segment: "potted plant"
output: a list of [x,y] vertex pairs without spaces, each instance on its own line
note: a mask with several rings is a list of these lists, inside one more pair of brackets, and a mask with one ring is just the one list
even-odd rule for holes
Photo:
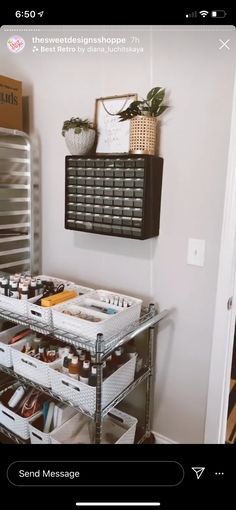
[[95,139],[96,134],[96,130],[92,123],[87,119],[82,119],[78,117],[72,117],[71,119],[64,121],[62,129],[62,134],[65,138],[66,143],[67,147],[72,155],[84,155],[88,153],[92,149]]
[[132,102],[127,109],[119,113],[120,121],[124,121],[130,119],[130,129],[129,152],[136,154],[144,154],[155,155],[156,150],[157,118],[169,107],[164,104],[165,93],[165,89],[161,87],[153,87],[148,93],[146,98],[142,100],[137,100]]

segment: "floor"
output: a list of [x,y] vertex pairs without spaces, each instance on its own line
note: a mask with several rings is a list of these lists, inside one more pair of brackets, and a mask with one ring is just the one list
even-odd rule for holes
[[236,379],[231,379],[230,391],[229,400],[228,415],[227,426],[227,430],[226,443],[231,444],[236,443]]

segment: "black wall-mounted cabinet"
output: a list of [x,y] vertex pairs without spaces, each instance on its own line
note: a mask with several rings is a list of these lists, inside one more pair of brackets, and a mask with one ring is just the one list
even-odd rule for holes
[[133,155],[113,155],[97,155],[93,157],[81,156],[66,156],[65,199],[65,228],[77,231],[140,239],[147,239],[158,235],[159,231],[161,196],[163,159],[158,157]]

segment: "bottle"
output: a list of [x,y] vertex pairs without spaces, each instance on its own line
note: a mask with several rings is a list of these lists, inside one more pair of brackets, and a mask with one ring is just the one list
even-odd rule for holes
[[79,376],[79,360],[78,356],[73,356],[71,360],[71,364],[70,362],[69,367],[68,375],[73,378],[77,380],[78,380]]
[[57,351],[58,350],[49,348],[46,352],[46,362],[51,363],[57,359]]
[[73,357],[73,354],[72,353],[68,353],[68,356],[65,356],[63,360],[63,364],[62,369],[63,373],[68,373],[69,369],[69,364],[70,364]]
[[19,299],[19,295],[18,286],[17,282],[13,281],[10,283],[9,292],[9,297],[16,298],[14,299]]
[[88,384],[89,379],[90,367],[90,362],[86,360],[84,362],[83,360],[83,365],[79,372],[80,372],[79,380],[84,383],[87,384]]
[[19,299],[21,299],[21,295],[24,284],[25,283],[20,280],[18,284],[19,295]]
[[105,362],[104,360],[102,364],[103,372],[103,380],[104,380],[110,375],[109,370],[107,366],[106,360]]
[[14,278],[17,283],[19,283],[21,275],[19,274],[21,273],[15,273]]
[[31,281],[31,277],[29,275],[25,275],[24,279],[25,283],[29,286]]
[[112,359],[112,355],[109,355],[106,359],[106,369],[107,377],[109,377],[114,371],[114,369]]
[[67,346],[63,348],[63,352],[64,350],[62,357],[63,361],[65,357],[68,357],[68,355],[70,352],[70,346]]
[[24,395],[25,393],[25,388],[22,386],[18,386],[18,387],[8,402],[8,406],[11,408],[14,408],[20,401]]
[[38,359],[43,362],[45,362],[45,348],[43,346],[39,346],[38,351]]
[[22,352],[26,353],[24,354],[29,354],[32,349],[32,342],[31,340],[27,340],[21,351]]
[[11,297],[12,287],[12,280],[10,280],[8,281],[7,296],[10,297]]
[[96,365],[92,365],[91,370],[89,377],[88,383],[89,385],[94,387],[96,386],[97,378],[97,369]]
[[20,297],[20,299],[25,300],[29,299],[28,298],[28,296],[29,290],[28,292],[28,287],[25,283],[22,287]]
[[43,286],[42,281],[40,277],[37,277],[36,280],[36,291],[37,295],[38,295],[42,294],[43,290]]
[[37,294],[36,295],[37,289],[37,285],[36,280],[32,278],[29,286],[29,298],[35,297]]
[[91,361],[91,357],[90,352],[85,350],[86,351],[83,351],[85,355],[85,359],[90,362]]
[[83,362],[86,360],[86,356],[84,351],[83,350],[79,357],[79,363],[82,369],[83,366]]
[[2,280],[1,287],[1,294],[7,296],[8,294],[8,282],[7,278],[3,278]]
[[58,350],[58,355],[59,359],[63,360],[65,353],[65,348],[63,347],[59,347]]
[[91,355],[90,360],[91,365],[95,365],[96,363],[96,355]]
[[38,338],[37,333],[33,341],[33,347],[35,350],[36,354],[40,353],[39,352],[39,348],[41,343],[41,337],[39,337]]
[[4,279],[4,278],[2,275],[0,278],[0,295],[5,293],[4,292],[4,290],[2,293],[2,282]]
[[113,357],[113,366],[117,369],[119,368],[128,361],[129,358],[127,354],[125,353],[123,348],[122,347],[118,347],[115,351]]

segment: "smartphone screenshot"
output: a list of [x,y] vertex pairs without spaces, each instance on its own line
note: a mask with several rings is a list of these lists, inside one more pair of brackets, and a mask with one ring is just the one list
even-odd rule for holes
[[236,85],[235,78],[236,44],[235,20],[229,7],[218,9],[180,8],[174,15],[163,8],[150,24],[87,23],[73,10],[55,15],[52,9],[11,9],[1,16],[0,43],[0,478],[3,496],[24,502],[24,510],[31,509],[40,500],[44,506],[50,499],[58,508],[65,499],[67,508],[148,508],[202,507],[216,499],[216,508],[223,508],[232,487],[235,468],[236,418],[236,336],[235,332],[236,288]]

